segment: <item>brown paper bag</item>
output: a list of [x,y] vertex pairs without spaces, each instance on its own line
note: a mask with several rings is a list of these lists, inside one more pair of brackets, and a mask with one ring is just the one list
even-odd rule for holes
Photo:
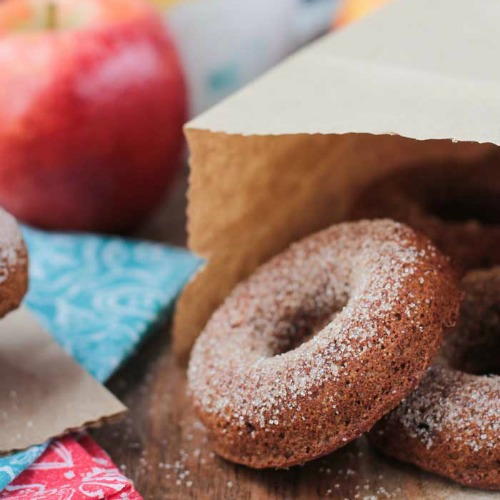
[[191,169],[188,214],[189,247],[208,262],[186,287],[178,303],[174,326],[174,343],[177,353],[185,356],[210,315],[237,282],[253,271],[255,267],[299,238],[342,219],[353,196],[370,181],[386,172],[406,165],[451,158],[458,162],[478,159],[500,143],[500,66],[496,63],[500,37],[500,1],[482,0],[480,4],[466,0],[400,0],[340,32],[329,35],[293,56],[256,82],[188,124],[186,130],[191,156]]
[[103,386],[93,378],[66,353],[40,325],[33,315],[24,306],[8,315],[0,320],[0,454],[22,449],[35,444],[40,444],[51,438],[88,427],[95,427],[114,420],[122,416],[126,409],[120,401]]

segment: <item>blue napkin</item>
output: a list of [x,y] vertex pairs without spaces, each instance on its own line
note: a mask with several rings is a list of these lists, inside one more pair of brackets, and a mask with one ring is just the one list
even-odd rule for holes
[[[30,253],[30,287],[25,303],[61,346],[98,380],[104,382],[134,351],[147,334],[171,309],[177,295],[201,262],[187,251],[149,242],[111,237],[82,234],[49,233],[29,228],[22,228]],[[0,458],[0,491],[39,457],[47,447],[47,443]]]

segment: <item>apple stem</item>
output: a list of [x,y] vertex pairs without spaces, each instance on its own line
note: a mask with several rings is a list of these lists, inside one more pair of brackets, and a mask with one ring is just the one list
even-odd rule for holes
[[53,30],[57,29],[58,21],[57,16],[58,18],[57,6],[55,2],[49,0],[48,5],[47,3],[46,20],[46,25],[47,29],[52,30]]

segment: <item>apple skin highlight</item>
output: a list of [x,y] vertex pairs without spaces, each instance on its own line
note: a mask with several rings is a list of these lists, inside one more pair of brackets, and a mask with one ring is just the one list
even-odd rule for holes
[[[160,202],[179,165],[183,142],[182,129],[187,107],[185,83],[176,51],[156,14],[138,0],[124,0],[133,4],[132,12],[115,20],[108,13],[93,24],[92,19],[75,29],[2,30],[2,10],[0,6],[0,148],[0,204],[23,221],[43,228],[114,232],[128,231],[138,225]],[[107,0],[80,0],[102,9]]]

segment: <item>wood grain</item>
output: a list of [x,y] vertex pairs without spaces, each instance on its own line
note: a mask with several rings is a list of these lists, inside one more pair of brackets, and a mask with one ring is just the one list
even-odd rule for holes
[[[136,356],[109,382],[109,387],[130,409],[129,416],[119,424],[93,431],[93,435],[134,483],[146,500],[179,499],[228,499],[261,500],[290,499],[383,499],[388,498],[408,500],[421,499],[431,500],[448,499],[487,499],[500,498],[498,494],[468,490],[414,468],[386,459],[371,449],[363,437],[331,455],[303,466],[279,471],[255,471],[223,461],[213,454],[207,444],[203,429],[194,416],[185,394],[185,373],[174,358],[170,344],[169,325],[165,325],[145,343]],[[186,179],[184,174],[169,201],[150,223],[141,231],[140,236],[177,244],[185,242],[184,223],[184,194]]]

